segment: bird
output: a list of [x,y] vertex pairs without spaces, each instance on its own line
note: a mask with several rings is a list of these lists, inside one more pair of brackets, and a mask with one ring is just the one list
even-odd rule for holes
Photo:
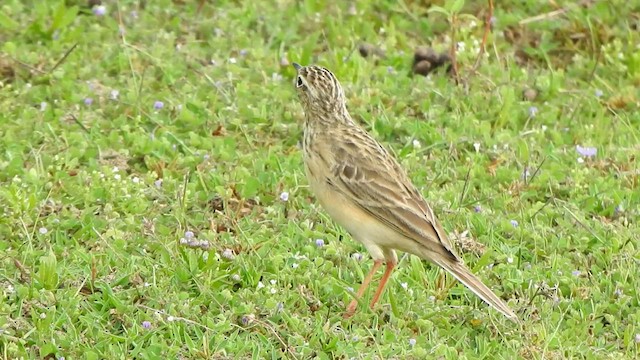
[[373,265],[342,317],[349,318],[355,314],[358,303],[378,270],[384,263],[386,268],[369,306],[373,309],[383,292],[386,284],[398,262],[397,251],[415,255],[436,265],[447,271],[484,301],[511,320],[520,322],[513,310],[467,268],[462,259],[455,251],[448,237],[433,211],[396,159],[389,151],[353,120],[348,111],[344,90],[335,75],[327,68],[315,65],[303,66],[297,63],[291,63],[296,71],[294,86],[304,112],[302,144],[302,155],[309,186],[321,206],[336,223],[344,228],[353,238],[364,246],[373,259]]

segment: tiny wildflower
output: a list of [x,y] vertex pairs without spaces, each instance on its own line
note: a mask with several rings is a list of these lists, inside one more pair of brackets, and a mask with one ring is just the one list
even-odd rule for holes
[[138,184],[140,181],[141,180],[137,177],[133,177],[132,180],[132,182]]
[[635,335],[635,341],[636,343],[640,343],[640,333],[636,334]]
[[241,320],[242,324],[246,326],[247,325],[251,324],[255,318],[255,315],[251,314],[247,315],[242,316]]
[[239,55],[244,57],[245,56],[249,53],[248,52],[246,49],[242,49],[239,51]]
[[193,239],[194,237],[194,233],[191,231],[186,231],[184,235],[185,237],[185,238],[189,239]]
[[185,238],[181,238],[180,240],[180,244],[183,245],[187,245],[189,242],[190,241]]
[[280,194],[280,200],[284,202],[287,202],[289,198],[289,193],[285,191]]
[[603,91],[599,89],[596,89],[594,95],[598,98],[602,97],[603,95]]
[[579,163],[584,163],[584,158],[580,157],[577,159],[578,164]]
[[93,14],[97,16],[104,16],[106,13],[106,7],[103,5],[97,5],[99,6],[95,6],[92,10]]
[[42,313],[39,315],[40,319],[45,319],[46,317],[46,313]]
[[363,259],[363,255],[360,253],[353,253],[351,257],[355,260],[357,261],[361,261]]
[[260,281],[259,280],[257,287],[257,289],[261,289],[265,287],[265,285]]
[[201,240],[199,243],[198,247],[199,247],[203,250],[207,250],[211,247],[210,246],[209,242],[205,240]]
[[525,167],[521,175],[521,179],[526,181],[531,175],[528,167]]
[[39,228],[39,233],[43,235],[47,234],[48,233],[48,229],[44,227],[40,227],[42,228]]
[[528,113],[530,117],[534,117],[536,116],[538,112],[538,108],[534,106],[530,106],[528,110]]
[[194,248],[198,247],[200,246],[200,242],[196,239],[192,239],[188,241],[188,246]]
[[282,56],[284,57],[281,57],[280,61],[280,65],[284,67],[287,66],[291,65],[290,64],[287,58],[285,57],[287,56]]
[[175,321],[175,318],[172,316],[168,316],[167,319],[168,322],[172,322]]
[[480,143],[476,142],[473,144],[474,150],[475,148],[476,153],[479,152],[480,148]]
[[225,249],[222,253],[222,257],[229,260],[233,260],[235,256],[232,250],[230,249]]
[[142,327],[146,329],[150,329],[151,327],[151,323],[148,321],[143,321],[142,323]]
[[238,63],[237,62],[237,59],[234,57],[229,58],[229,63],[234,64]]
[[402,284],[401,282],[401,287],[405,290],[409,289],[408,288],[408,284],[407,282],[403,282]]
[[513,263],[514,260],[513,257],[511,257],[511,256],[507,258],[507,263],[509,263],[509,264]]
[[91,106],[93,102],[93,99],[89,97],[88,97],[84,99],[84,104],[87,106]]
[[40,105],[40,111],[43,112],[45,111],[47,107],[47,103],[45,102],[41,102]]
[[573,270],[572,273],[573,276],[578,277],[582,274],[581,273],[579,270]]
[[316,239],[315,243],[317,247],[323,247],[324,245],[325,244],[323,239]]
[[412,142],[413,147],[417,149],[421,147],[421,144],[419,140],[415,139]]
[[271,288],[270,291],[271,294],[276,294],[277,292],[278,291],[274,288]]
[[475,205],[474,208],[474,212],[478,213],[482,212],[482,207],[479,205]]
[[299,264],[297,263],[293,263],[292,266],[293,269],[295,269],[299,267]]
[[157,179],[154,183],[154,184],[157,188],[161,188],[163,183],[163,179]]
[[119,174],[114,174],[114,178],[115,180],[119,180],[121,179],[121,175]]
[[415,346],[417,342],[416,343],[416,339],[412,338],[410,339],[409,340],[409,344],[412,348],[413,347]]
[[233,274],[231,277],[231,279],[235,282],[240,282],[241,280],[241,278],[239,274]]
[[619,298],[623,296],[623,290],[619,288],[616,288],[615,292],[614,290],[614,296],[617,298]]
[[120,94],[118,90],[113,89],[110,93],[110,99],[113,100],[118,100]]
[[576,148],[577,151],[581,156],[586,157],[592,157],[596,156],[597,152],[597,148],[593,147],[583,147],[579,145],[577,145]]
[[393,74],[395,73],[395,69],[391,66],[388,66],[387,69],[387,73],[389,74]]
[[511,220],[510,222],[513,227],[516,228],[520,225],[519,224],[518,221],[514,220]]
[[278,282],[274,279],[270,280],[270,282],[271,285],[276,285],[277,283]]
[[164,103],[161,101],[155,101],[153,106],[155,110],[160,110],[164,107]]
[[278,302],[277,307],[276,305],[276,310],[277,312],[281,312],[284,308],[284,304],[282,302]]

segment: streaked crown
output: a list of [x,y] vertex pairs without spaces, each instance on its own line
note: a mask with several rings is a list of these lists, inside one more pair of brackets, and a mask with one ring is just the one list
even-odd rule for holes
[[296,63],[292,63],[297,72],[294,84],[305,111],[320,112],[329,112],[342,111],[346,109],[345,98],[343,90],[339,82],[333,73],[327,69],[323,67],[313,65],[309,66],[302,66]]

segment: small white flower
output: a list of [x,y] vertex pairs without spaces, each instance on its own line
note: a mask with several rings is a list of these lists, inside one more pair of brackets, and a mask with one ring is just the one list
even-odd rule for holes
[[401,286],[404,290],[407,290],[408,288],[408,284],[407,282],[403,282],[402,281]]
[[159,179],[155,181],[154,184],[157,188],[161,188],[163,183],[163,179]]
[[46,317],[46,313],[42,313],[39,315],[40,319],[45,319]]
[[295,269],[299,267],[299,264],[297,263],[293,263],[292,266],[293,269]]
[[413,147],[417,149],[421,147],[421,144],[419,140],[415,139],[412,142]]
[[234,64],[238,63],[237,62],[237,59],[233,57],[229,58],[229,63]]
[[133,177],[132,180],[132,182],[138,184],[140,181],[141,180],[137,177]]
[[115,174],[114,177],[115,180],[121,180],[121,175],[119,174]]
[[509,257],[508,256],[507,261],[509,264],[513,263],[514,260],[513,257]]
[[412,338],[410,339],[409,340],[409,345],[412,347],[416,345],[416,339]]
[[257,289],[261,289],[265,287],[265,285],[260,281],[259,280],[257,287]]
[[115,90],[111,90],[110,95],[110,99],[113,100],[118,100],[120,94],[119,91],[114,89]]
[[289,198],[289,193],[285,191],[280,194],[280,200],[284,202],[287,202]]
[[144,287],[150,287],[151,285],[151,283],[147,282],[145,282],[144,285]]
[[39,228],[39,233],[43,235],[48,233],[48,229],[44,227],[40,227],[42,228]]
[[473,144],[474,150],[475,148],[476,153],[479,152],[480,148],[480,143],[476,142]]
[[45,102],[41,102],[40,105],[40,111],[43,112],[45,111],[47,107],[47,103]]
[[584,163],[584,159],[582,157],[578,157],[580,158],[577,158],[577,162],[580,163]]
[[176,319],[172,316],[168,316],[167,319],[168,322],[172,322]]
[[271,288],[270,291],[271,294],[275,294],[277,291],[275,288]]

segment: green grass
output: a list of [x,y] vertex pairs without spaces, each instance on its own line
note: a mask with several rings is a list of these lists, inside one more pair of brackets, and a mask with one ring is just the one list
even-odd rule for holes
[[[408,76],[415,47],[426,45],[442,51],[449,47],[451,27],[442,13],[427,13],[427,2],[361,1],[351,16],[349,6],[320,1],[215,2],[198,9],[198,1],[148,1],[143,9],[136,0],[105,1],[106,15],[96,17],[83,1],[7,1],[0,6],[0,352],[3,358],[128,359],[292,358],[483,359],[628,359],[640,357],[639,250],[640,63],[639,6],[630,1],[596,2],[585,7],[558,0],[568,13],[518,26],[519,21],[558,9],[546,2],[497,2],[494,29],[478,72],[472,71],[484,23],[462,17],[455,23],[455,41],[465,43],[457,55],[463,86],[439,70],[428,77]],[[333,70],[345,86],[352,116],[395,152],[450,233],[468,232],[469,241],[486,245],[486,252],[463,252],[468,265],[522,316],[524,327],[515,326],[439,270],[413,257],[403,258],[376,310],[367,309],[368,292],[355,317],[344,321],[340,314],[372,264],[363,247],[329,219],[309,193],[297,145],[302,115],[293,87],[293,62],[321,64]],[[362,40],[386,50],[385,58],[363,58],[354,50]],[[486,3],[473,1],[460,12],[484,17]],[[597,147],[597,156],[583,161],[575,145]],[[180,243],[190,230],[205,249]],[[537,88],[538,96],[530,102],[521,98],[524,88]]]

